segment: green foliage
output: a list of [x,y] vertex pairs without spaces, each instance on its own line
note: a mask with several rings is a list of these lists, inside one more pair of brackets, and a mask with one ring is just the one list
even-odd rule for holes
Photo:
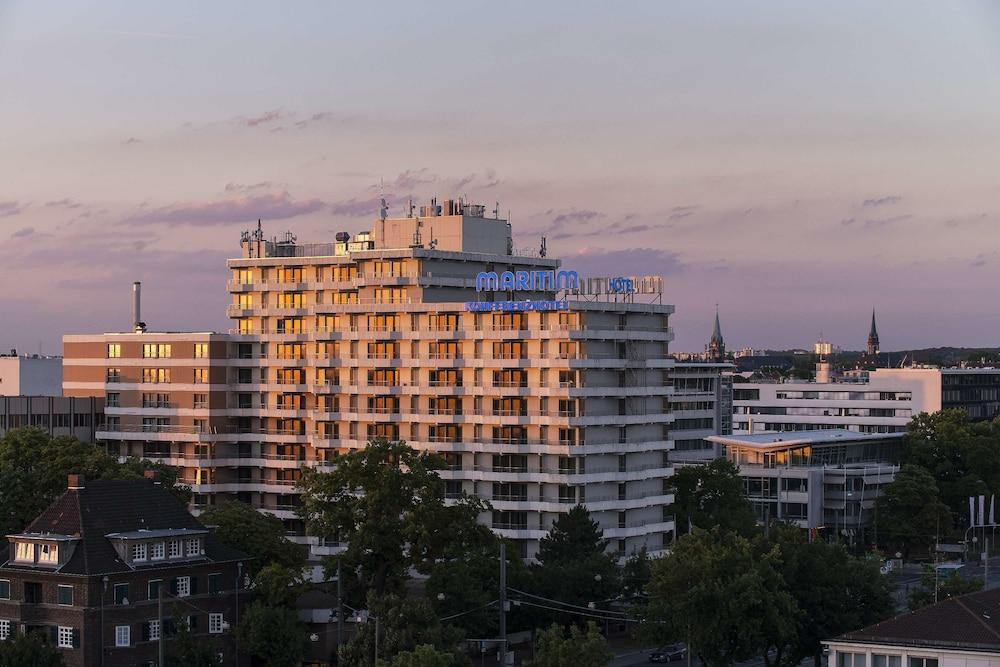
[[190,631],[185,620],[177,623],[178,632],[167,640],[165,636],[165,659],[166,667],[219,667],[214,642],[196,638]]
[[380,660],[391,660],[401,653],[415,651],[420,645],[429,645],[439,652],[451,655],[455,667],[468,664],[468,659],[459,649],[463,637],[461,630],[449,625],[443,625],[439,620],[430,601],[425,598],[405,598],[391,593],[380,597],[371,592],[366,605],[370,613],[368,622],[358,624],[358,633],[340,650],[343,664],[355,667],[373,667],[376,625],[379,633],[378,648]]
[[306,626],[299,620],[296,610],[287,607],[270,605],[265,600],[257,600],[250,604],[242,613],[237,633],[240,644],[244,649],[270,667],[298,667],[305,656],[309,640]]
[[939,498],[938,488],[934,478],[926,469],[918,465],[909,464],[903,466],[897,474],[894,481],[886,486],[884,492],[876,501],[879,520],[879,536],[882,543],[900,549],[908,556],[913,549],[929,550],[936,543],[936,536],[946,532],[951,522],[947,507]]
[[65,663],[59,650],[52,646],[44,637],[37,633],[29,633],[27,634],[18,634],[7,640],[0,642],[0,667],[65,667]]
[[[778,524],[772,528],[772,544],[780,550],[780,563],[778,569],[786,588],[794,598],[798,609],[796,632],[783,643],[771,642],[773,651],[766,660],[770,664],[797,665],[811,656],[821,665],[822,646],[821,641],[877,622],[892,615],[894,608],[888,579],[879,572],[880,562],[877,558],[857,558],[850,555],[842,545],[820,541],[808,542],[805,533],[795,526]],[[766,543],[761,541],[761,548],[766,548]]]
[[670,510],[675,514],[678,533],[688,533],[691,527],[705,529],[717,527],[747,536],[753,535],[757,531],[756,520],[751,506],[745,495],[743,483],[736,466],[726,459],[716,459],[705,465],[684,466],[678,469],[672,479],[675,490],[675,500]]
[[536,640],[535,659],[530,663],[531,667],[603,667],[609,663],[613,656],[607,645],[606,641],[593,622],[588,622],[586,631],[575,625],[570,627],[567,635],[559,624],[554,624],[547,630],[540,632]]
[[452,667],[455,663],[454,654],[438,650],[429,644],[421,644],[411,651],[404,651],[397,654],[388,664],[380,660],[380,665],[388,665],[388,667]]
[[249,573],[253,576],[260,570],[272,563],[289,569],[300,570],[304,567],[306,559],[306,551],[300,546],[287,539],[285,529],[281,521],[272,515],[259,511],[247,504],[236,501],[229,501],[207,507],[199,518],[203,524],[217,527],[215,533],[222,542],[247,554],[254,558],[247,564]]
[[0,531],[6,534],[20,531],[66,489],[67,475],[71,473],[83,474],[90,479],[120,479],[141,478],[144,470],[151,469],[161,474],[162,483],[185,503],[191,497],[188,487],[176,487],[177,473],[173,468],[146,460],[130,459],[122,463],[95,445],[83,443],[75,438],[63,436],[52,438],[42,429],[29,427],[8,431],[0,441]]
[[622,595],[628,598],[642,597],[652,577],[651,561],[644,546],[640,551],[635,552],[626,560],[622,572],[622,581],[621,585]]
[[681,537],[669,555],[654,562],[649,591],[651,598],[643,612],[646,635],[662,641],[684,641],[707,667],[721,667],[762,655],[767,646],[788,643],[794,636],[800,613],[793,596],[781,575],[780,553],[777,548],[763,549],[741,536],[717,528]]
[[[306,468],[301,481],[302,505],[300,513],[312,534],[338,538],[348,543],[347,549],[341,556],[349,597],[359,603],[362,591],[373,591],[380,596],[388,592],[401,593],[410,568],[427,573],[438,560],[447,557],[452,544],[482,539],[482,530],[473,519],[488,507],[480,500],[466,497],[452,506],[444,503],[444,482],[436,472],[446,465],[440,456],[415,450],[404,443],[379,439],[369,442],[366,448],[335,457],[336,468],[328,473]],[[357,579],[353,583],[345,573],[355,573]],[[327,561],[328,572],[334,563]]]
[[[928,565],[923,568],[920,584],[909,593],[908,604],[910,610],[915,610],[920,608],[948,598],[975,592],[982,590],[984,583],[982,579],[962,577],[958,572],[953,570],[948,574],[939,573],[935,576],[935,569]],[[937,589],[936,600],[935,599],[935,589]]]
[[[608,600],[620,594],[620,575],[613,555],[607,552],[608,541],[603,538],[603,532],[599,525],[582,505],[576,505],[567,513],[559,516],[546,536],[541,539],[536,557],[538,562],[531,567],[533,590],[546,597],[582,607],[592,603],[600,607]],[[552,619],[563,623],[572,619],[572,614],[560,613]]]

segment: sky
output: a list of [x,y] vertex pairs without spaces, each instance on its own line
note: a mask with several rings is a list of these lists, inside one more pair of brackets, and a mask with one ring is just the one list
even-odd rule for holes
[[335,232],[368,230],[383,187],[395,215],[406,201],[459,196],[510,212],[517,248],[537,248],[541,235],[564,266],[589,275],[662,274],[668,303],[676,304],[674,351],[700,351],[708,340],[717,303],[728,347],[805,348],[821,336],[846,349],[862,349],[874,306],[883,349],[1000,345],[1000,312],[995,303],[1000,270],[1000,6],[990,2],[588,2],[228,2],[68,2],[0,0],[0,348],[58,354],[63,334],[124,330],[130,326],[130,282],[143,281],[143,318],[156,330],[226,330],[225,258],[239,256],[239,233],[261,219],[269,237],[291,229],[301,241],[329,241]]

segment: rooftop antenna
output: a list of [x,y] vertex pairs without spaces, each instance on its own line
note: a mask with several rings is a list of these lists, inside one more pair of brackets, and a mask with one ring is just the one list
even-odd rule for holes
[[412,197],[408,199],[408,217],[411,218],[413,217],[414,207]]
[[380,179],[380,208],[379,219],[384,223],[387,217],[387,210],[388,210],[385,198],[384,185],[384,179]]
[[542,236],[541,239],[539,254],[540,257],[545,258],[547,255],[547,241],[545,236]]
[[495,219],[499,219],[499,203],[497,200],[495,203],[495,207],[493,211]]
[[428,245],[431,250],[435,249],[438,241],[434,236],[433,232],[433,228],[431,225],[430,230],[430,240]]

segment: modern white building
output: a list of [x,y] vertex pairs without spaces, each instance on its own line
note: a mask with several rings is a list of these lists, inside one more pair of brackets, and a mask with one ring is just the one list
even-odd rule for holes
[[62,396],[62,358],[55,356],[29,355],[18,354],[13,349],[10,354],[0,355],[0,396]]
[[670,382],[673,392],[670,398],[670,406],[674,419],[670,430],[674,446],[669,458],[676,462],[706,462],[718,456],[718,446],[706,440],[708,436],[732,434],[732,388],[734,367],[731,363],[687,362],[677,361],[670,372]]
[[654,554],[669,545],[675,526],[666,508],[672,503],[670,344],[672,306],[663,304],[661,278],[583,277],[544,253],[514,254],[510,224],[480,207],[449,199],[396,219],[381,214],[368,231],[327,243],[298,243],[290,233],[280,240],[266,240],[259,228],[242,236],[240,257],[229,260],[232,330],[227,334],[158,334],[139,329],[132,333],[66,337],[67,387],[75,395],[108,395],[108,426],[98,436],[120,454],[154,457],[181,466],[200,506],[235,497],[276,515],[319,554],[326,546],[306,535],[296,512],[301,467],[329,465],[333,454],[360,448],[371,438],[399,439],[445,456],[448,495],[477,494],[494,507],[480,520],[519,544],[525,556],[532,557],[555,519],[575,503],[587,505],[620,555],[645,547]]
[[721,455],[736,465],[743,480],[746,493],[760,522],[783,519],[806,529],[826,529],[849,539],[861,536],[868,525],[876,529],[875,500],[898,471],[903,434],[866,434],[840,429],[829,429],[792,433],[756,433],[749,435],[709,436],[707,440],[721,448]]
[[991,589],[962,596],[950,598],[929,606],[891,618],[866,628],[823,642],[828,651],[828,667],[1000,667],[1000,589]]

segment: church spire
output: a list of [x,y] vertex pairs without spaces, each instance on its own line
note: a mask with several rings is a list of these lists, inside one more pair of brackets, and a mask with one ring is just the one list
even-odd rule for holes
[[878,355],[880,350],[879,343],[879,339],[877,331],[875,314],[875,310],[873,307],[870,331],[868,337],[866,351],[868,356],[874,356]]
[[709,344],[706,349],[706,358],[710,361],[721,362],[725,360],[726,353],[725,348],[725,343],[721,333],[721,328],[719,316],[718,304],[716,304],[716,312],[713,329]]

